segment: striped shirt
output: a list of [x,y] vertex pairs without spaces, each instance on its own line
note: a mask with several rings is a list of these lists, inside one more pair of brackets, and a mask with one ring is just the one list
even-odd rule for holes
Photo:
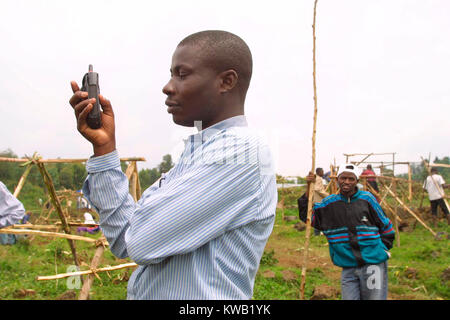
[[10,225],[17,224],[23,218],[25,214],[25,210],[23,204],[17,199],[13,195],[1,181],[0,183],[0,228],[2,228]]
[[252,297],[255,277],[264,248],[273,227],[277,197],[274,169],[268,147],[249,130],[244,115],[227,119],[185,139],[185,148],[178,162],[161,180],[156,182],[145,191],[139,201],[135,203],[128,191],[128,180],[121,170],[117,151],[98,157],[91,157],[86,165],[89,174],[83,187],[84,194],[100,214],[100,224],[114,254],[120,258],[129,257],[139,265],[130,278],[127,299],[248,299]]

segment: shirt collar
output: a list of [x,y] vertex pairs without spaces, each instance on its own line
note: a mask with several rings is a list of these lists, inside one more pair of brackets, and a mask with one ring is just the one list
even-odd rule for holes
[[245,115],[239,115],[237,116],[231,117],[221,121],[207,128],[202,130],[195,134],[189,136],[185,141],[200,141],[204,142],[210,137],[216,133],[220,131],[225,130],[232,127],[244,127],[248,126],[248,124]]

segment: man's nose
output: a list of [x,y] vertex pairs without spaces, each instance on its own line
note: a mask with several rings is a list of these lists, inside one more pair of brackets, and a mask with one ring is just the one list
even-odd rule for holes
[[174,88],[171,78],[164,87],[163,86],[162,92],[167,95],[168,95],[168,96],[173,94],[174,92]]

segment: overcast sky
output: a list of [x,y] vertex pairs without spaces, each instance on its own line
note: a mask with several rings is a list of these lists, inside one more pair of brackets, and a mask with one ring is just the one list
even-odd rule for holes
[[[138,168],[155,167],[166,153],[176,154],[182,139],[195,130],[175,125],[166,110],[162,88],[168,80],[172,54],[177,45],[185,36],[201,30],[220,29],[235,33],[246,41],[253,53],[254,71],[246,103],[246,113],[249,124],[263,135],[271,145],[278,173],[285,175],[305,175],[311,167],[313,111],[312,38],[313,0],[277,1],[91,1],[2,1],[0,7],[0,150],[11,149],[20,156],[31,155],[36,151],[45,158],[86,158],[92,155],[92,146],[77,132],[74,114],[68,102],[71,95],[70,80],[80,81],[90,63],[99,74],[101,91],[112,103],[115,112],[117,147],[121,157],[141,156],[148,160]],[[317,14],[317,56],[318,120],[317,124],[316,165],[328,168],[335,158],[338,164],[345,160],[344,153],[396,152],[397,161],[420,161],[420,156],[450,156],[450,0],[319,0]],[[373,158],[374,161],[389,161],[391,156]]]

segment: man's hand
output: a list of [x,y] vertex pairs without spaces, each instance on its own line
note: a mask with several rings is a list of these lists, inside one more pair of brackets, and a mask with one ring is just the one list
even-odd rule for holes
[[305,179],[307,183],[306,191],[305,193],[306,197],[309,197],[309,190],[311,183],[314,183],[316,178],[316,176],[313,172],[309,172]]
[[316,176],[313,172],[309,172],[305,179],[306,179],[308,185],[313,182],[315,182]]
[[102,126],[97,129],[91,129],[88,125],[86,121],[88,113],[92,110],[95,99],[88,99],[88,93],[86,92],[80,91],[78,84],[73,80],[71,84],[73,95],[69,101],[70,104],[74,110],[77,121],[77,129],[88,141],[92,143],[94,151],[94,156],[100,156],[116,150],[114,113],[110,101],[105,98],[101,95],[99,95],[99,101],[102,108],[101,116]]

